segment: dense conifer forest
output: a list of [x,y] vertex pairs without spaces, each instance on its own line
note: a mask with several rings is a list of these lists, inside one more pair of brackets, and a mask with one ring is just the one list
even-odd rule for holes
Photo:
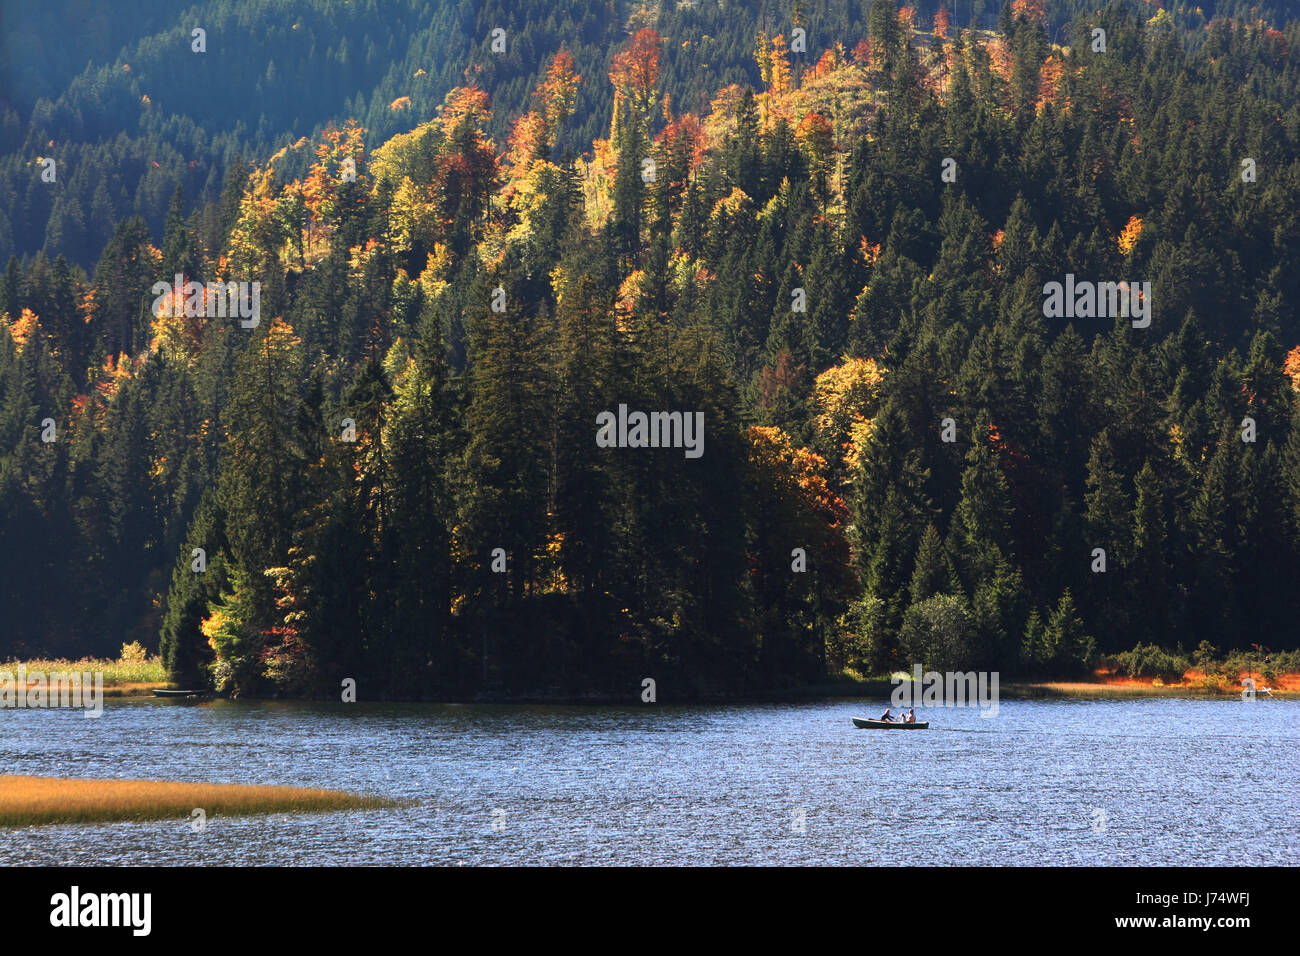
[[239,695],[332,695],[350,677],[373,698],[555,692],[633,694],[651,676],[665,696],[755,693],[913,666],[1066,678],[1134,645],[1300,648],[1300,605],[1300,22],[1283,2],[970,2],[566,3],[199,3],[181,15],[158,1],[62,41],[60,16],[93,17],[82,3],[58,0],[30,13],[5,4],[0,127],[0,550],[1,656],[104,654],[133,639],[161,652],[174,680]]

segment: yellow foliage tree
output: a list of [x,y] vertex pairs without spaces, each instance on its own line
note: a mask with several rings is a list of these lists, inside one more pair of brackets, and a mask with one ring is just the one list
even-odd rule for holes
[[776,97],[782,96],[790,92],[791,86],[791,71],[787,56],[788,48],[784,35],[777,35],[771,40],[772,48],[770,59],[769,93]]
[[875,411],[884,372],[874,359],[846,358],[840,364],[827,370],[817,377],[814,387],[814,400],[818,409],[816,424],[819,434],[833,446],[842,449],[844,465],[851,470],[858,462],[862,446],[870,432],[870,419]]
[[548,68],[545,80],[539,85],[534,94],[542,106],[541,114],[544,120],[546,142],[552,148],[555,144],[559,127],[573,112],[577,87],[582,77],[576,73],[573,56],[567,51],[562,50],[556,54]]
[[755,58],[759,66],[761,81],[765,87],[770,87],[771,79],[771,61],[772,55],[770,46],[771,42],[766,33],[761,30],[756,33],[755,44]]
[[1133,248],[1141,234],[1143,221],[1134,214],[1118,237],[1118,246],[1121,253],[1127,255]]
[[17,346],[17,350],[20,354],[32,335],[37,333],[40,327],[39,318],[33,311],[28,308],[24,307],[17,319],[11,322],[8,313],[4,314],[2,320],[6,329]]

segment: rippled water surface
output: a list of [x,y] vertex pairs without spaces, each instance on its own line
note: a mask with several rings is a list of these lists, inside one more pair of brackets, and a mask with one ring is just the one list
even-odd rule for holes
[[70,711],[0,710],[0,773],[323,786],[410,799],[415,805],[395,810],[229,819],[213,818],[196,834],[187,819],[155,823],[0,829],[6,863],[207,864],[1300,864],[1300,701],[1150,699],[1101,701],[1004,701],[992,720],[975,709],[930,709],[931,730],[906,732],[855,730],[849,717],[878,714],[884,703],[840,700],[801,704],[622,708],[473,705],[420,705],[111,701],[98,721]]

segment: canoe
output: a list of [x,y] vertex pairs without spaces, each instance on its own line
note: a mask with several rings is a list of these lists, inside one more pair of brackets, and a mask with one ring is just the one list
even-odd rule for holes
[[863,729],[927,729],[929,725],[928,721],[912,723],[893,722],[855,717],[851,719],[855,727]]
[[153,689],[153,695],[159,697],[170,697],[174,698],[179,697],[184,698],[206,696],[207,690],[195,690]]

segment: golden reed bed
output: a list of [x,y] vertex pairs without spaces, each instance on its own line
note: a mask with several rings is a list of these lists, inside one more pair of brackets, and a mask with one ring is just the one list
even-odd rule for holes
[[84,779],[0,775],[0,826],[24,826],[44,824],[177,819],[191,820],[194,809],[201,809],[206,817],[274,813],[383,808],[401,805],[395,801],[331,790],[276,786],[196,783],[142,780]]

